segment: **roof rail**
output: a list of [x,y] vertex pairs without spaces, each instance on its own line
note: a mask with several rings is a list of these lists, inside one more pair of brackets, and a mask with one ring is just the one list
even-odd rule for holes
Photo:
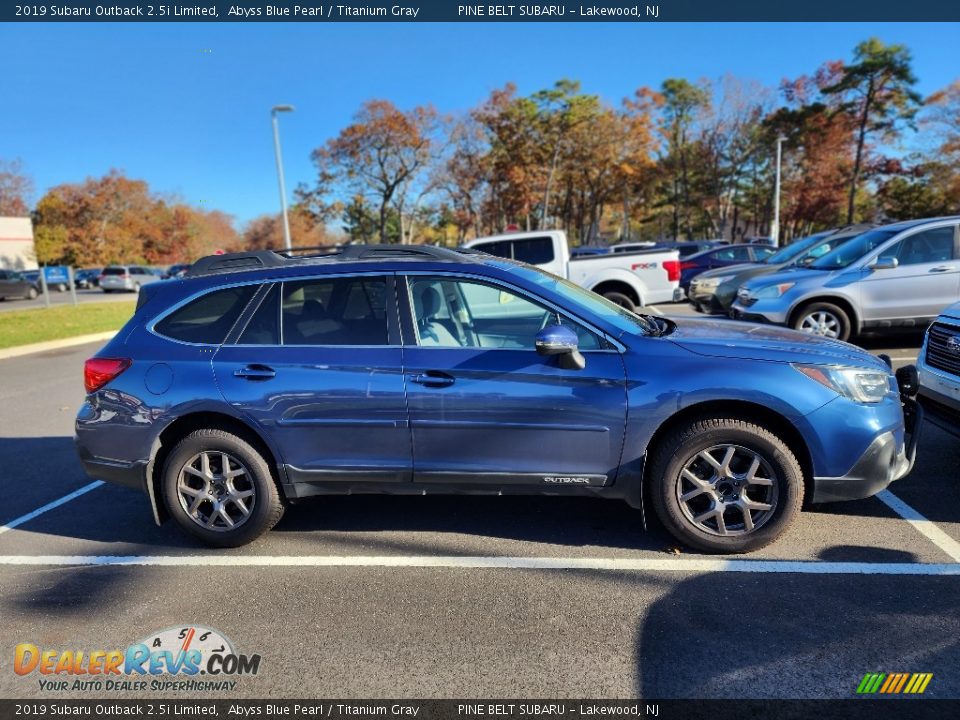
[[233,253],[203,257],[192,264],[185,274],[186,278],[201,275],[290,266],[316,260],[332,260],[341,261],[387,259],[418,259],[444,261],[461,261],[478,253],[424,245],[367,244],[363,245],[323,246],[292,248],[288,250],[267,250]]

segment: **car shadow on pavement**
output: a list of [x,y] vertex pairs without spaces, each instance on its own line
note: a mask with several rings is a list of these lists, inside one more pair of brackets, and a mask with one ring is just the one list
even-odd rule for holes
[[[648,523],[648,529],[644,530],[641,512],[620,502],[588,497],[478,496],[459,495],[409,496],[354,495],[312,498],[290,507],[273,532],[288,533],[322,530],[342,538],[353,533],[392,532],[438,533],[551,545],[557,547],[597,547],[663,551],[675,544],[656,523]],[[409,550],[408,537],[397,544]],[[362,542],[377,542],[366,538]]]
[[[960,676],[953,672],[960,662],[960,604],[955,577],[905,577],[893,575],[828,575],[748,573],[714,573],[695,576],[676,584],[648,608],[636,631],[636,696],[654,698],[855,698],[856,687],[866,672],[932,672],[935,678],[924,697],[960,697]],[[853,558],[876,562],[915,562],[915,555],[906,552],[854,546],[835,546],[822,551],[819,560],[835,561]]]

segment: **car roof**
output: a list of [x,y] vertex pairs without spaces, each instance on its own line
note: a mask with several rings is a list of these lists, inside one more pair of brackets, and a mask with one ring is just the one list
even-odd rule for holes
[[880,226],[883,229],[889,229],[899,231],[906,230],[926,224],[931,224],[941,222],[960,222],[960,215],[954,215],[952,216],[944,216],[903,221]]

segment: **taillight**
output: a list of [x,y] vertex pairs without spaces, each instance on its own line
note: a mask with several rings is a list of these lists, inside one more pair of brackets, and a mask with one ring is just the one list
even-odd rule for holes
[[91,358],[86,361],[84,367],[84,383],[87,394],[93,393],[118,376],[130,366],[132,361],[128,358]]
[[662,263],[663,268],[667,271],[668,279],[669,282],[679,281],[681,276],[681,270],[682,266],[679,260],[667,260]]

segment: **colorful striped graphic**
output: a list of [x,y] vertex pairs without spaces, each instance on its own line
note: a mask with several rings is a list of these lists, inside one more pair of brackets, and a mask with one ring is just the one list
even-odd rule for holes
[[933,673],[867,673],[863,678],[856,691],[857,694],[923,694],[933,677]]

